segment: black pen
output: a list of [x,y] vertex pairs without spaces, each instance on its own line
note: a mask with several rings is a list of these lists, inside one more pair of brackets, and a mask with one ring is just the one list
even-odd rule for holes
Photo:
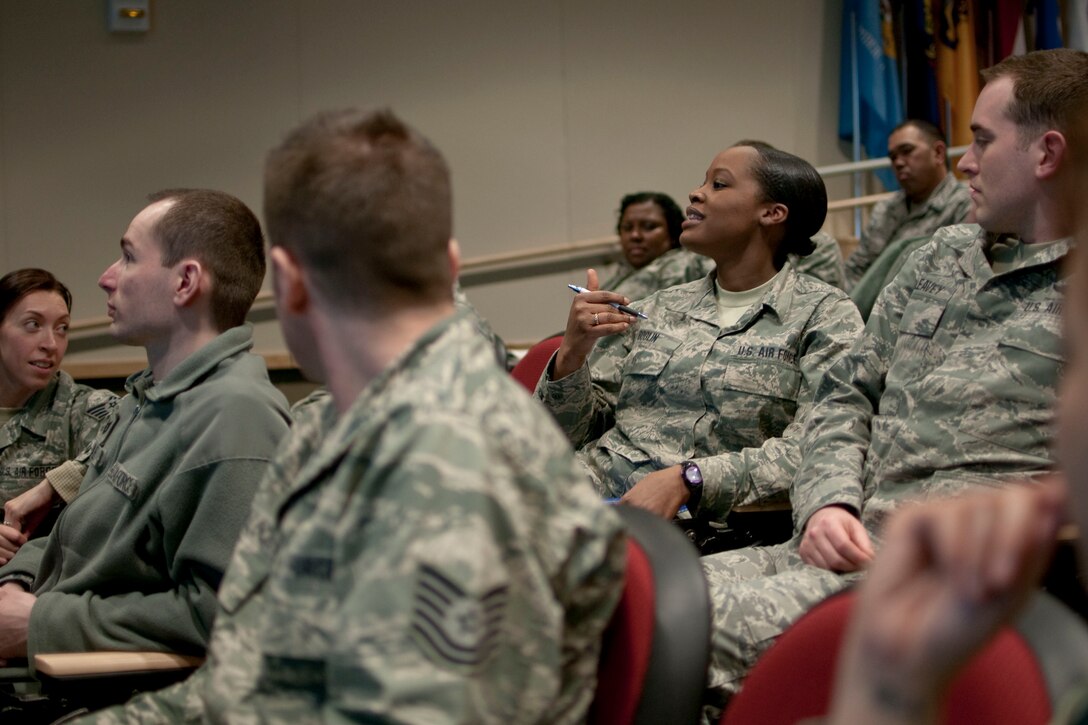
[[[614,302],[608,302],[609,305],[626,314],[644,319],[648,319],[648,316],[630,307]],[[576,293],[587,293],[591,290],[572,284],[569,284],[566,286]]]

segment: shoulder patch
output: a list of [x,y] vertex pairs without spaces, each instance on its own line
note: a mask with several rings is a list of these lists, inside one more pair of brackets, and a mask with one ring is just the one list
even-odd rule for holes
[[[92,403],[86,410],[87,415],[92,418],[100,421],[104,420],[115,411],[118,403],[118,398],[111,394],[106,394],[102,399]],[[91,400],[94,401],[97,395],[92,395]]]
[[472,671],[485,663],[496,650],[498,639],[504,623],[508,601],[508,587],[502,586],[496,587],[477,597],[467,592],[432,566],[422,565],[419,572],[413,605],[412,622],[413,639],[428,658],[437,664],[454,669]]

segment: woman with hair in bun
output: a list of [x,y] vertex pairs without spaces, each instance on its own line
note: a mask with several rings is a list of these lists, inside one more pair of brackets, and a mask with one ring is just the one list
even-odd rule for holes
[[[59,367],[67,349],[72,297],[69,290],[47,270],[29,268],[13,271],[0,278],[0,501],[6,502],[27,491],[46,478],[47,472],[76,457],[91,441],[102,424],[112,416],[116,399],[112,393],[78,384]],[[37,527],[41,534],[40,521],[13,520],[9,514],[0,525],[0,564],[6,563],[27,538],[23,532]],[[64,498],[64,486],[58,482],[54,484]]]
[[[716,267],[701,279],[654,293],[634,304],[629,296],[599,289],[595,270],[587,271],[587,292],[579,293],[571,306],[562,343],[539,382],[536,394],[553,412],[579,453],[600,493],[672,518],[683,505],[699,517],[722,520],[734,506],[767,500],[787,491],[800,457],[798,438],[819,379],[863,330],[860,315],[844,292],[798,271],[791,259],[807,256],[826,215],[826,189],[814,168],[802,159],[759,142],[743,142],[719,153],[713,160],[702,184],[691,193],[679,241],[687,250],[710,259]],[[615,305],[633,306],[644,318],[626,314]]]

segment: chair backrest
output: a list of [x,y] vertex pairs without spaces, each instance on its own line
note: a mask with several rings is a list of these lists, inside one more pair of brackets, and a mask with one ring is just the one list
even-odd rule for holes
[[[1069,689],[1088,680],[1088,628],[1081,619],[1048,594],[1039,591],[1014,626],[1004,627],[955,679],[944,705],[943,721],[960,725],[1043,725],[1050,721],[1053,707]],[[839,651],[854,600],[853,592],[832,596],[803,616],[760,658],[723,715],[721,725],[758,722],[764,725],[791,724],[805,718],[827,715]]]
[[670,723],[695,723],[699,719],[709,657],[710,615],[709,595],[696,550],[686,536],[672,524],[644,510],[626,506],[616,506],[628,531],[628,564],[623,595],[604,637],[598,676],[597,692],[589,717],[589,723],[615,725]]
[[533,345],[511,370],[511,375],[520,383],[531,392],[536,389],[537,383],[547,364],[563,339],[563,335],[557,335],[545,339]]

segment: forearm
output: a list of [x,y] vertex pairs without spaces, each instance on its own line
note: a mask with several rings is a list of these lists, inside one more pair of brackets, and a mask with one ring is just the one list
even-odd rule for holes
[[578,448],[599,437],[613,424],[613,409],[603,392],[596,390],[592,380],[588,363],[561,380],[554,380],[551,375],[552,363],[548,365],[534,393],[549,410],[574,447]]
[[214,588],[208,582],[192,581],[167,591],[150,593],[126,592],[104,597],[88,591],[77,594],[57,591],[45,592],[40,595],[30,618],[28,648],[30,655],[43,652],[114,650],[137,650],[170,651],[186,654],[201,654],[205,651],[216,608]]

